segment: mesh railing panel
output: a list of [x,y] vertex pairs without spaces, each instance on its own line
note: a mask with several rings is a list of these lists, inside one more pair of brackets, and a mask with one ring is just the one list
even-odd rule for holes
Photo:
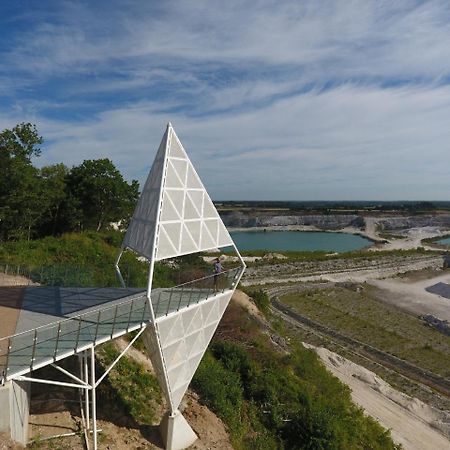
[[233,269],[186,283],[172,288],[162,288],[152,293],[152,302],[155,318],[158,318],[180,310],[191,305],[196,304],[217,294],[222,293],[235,287],[243,269],[241,266]]
[[141,327],[150,320],[150,310],[146,294],[141,295],[116,304],[91,311],[25,332],[8,337],[0,340],[0,368],[4,379],[33,369],[54,361],[71,353],[76,353],[84,347],[111,339],[115,336],[128,332]]

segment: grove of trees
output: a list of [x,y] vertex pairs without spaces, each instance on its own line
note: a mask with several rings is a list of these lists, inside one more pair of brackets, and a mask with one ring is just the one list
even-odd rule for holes
[[71,231],[94,230],[99,231],[107,228],[111,222],[126,222],[131,215],[139,194],[139,185],[135,179],[130,184],[125,180],[120,172],[109,159],[86,160],[79,165],[70,168],[61,163],[38,168],[33,165],[33,159],[40,157],[43,139],[39,134],[36,126],[30,123],[21,123],[10,129],[6,129],[0,133],[0,240],[32,239]]

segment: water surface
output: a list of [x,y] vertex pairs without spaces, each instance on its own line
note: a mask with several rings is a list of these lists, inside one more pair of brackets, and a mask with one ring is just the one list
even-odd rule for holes
[[449,245],[450,245],[450,237],[448,237],[437,241],[438,244]]
[[342,252],[357,250],[372,245],[371,241],[360,236],[346,233],[328,232],[292,231],[238,231],[230,233],[239,250],[247,251],[257,250],[278,251],[317,251]]

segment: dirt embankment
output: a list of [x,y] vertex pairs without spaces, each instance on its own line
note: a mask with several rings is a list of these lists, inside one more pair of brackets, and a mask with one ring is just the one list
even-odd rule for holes
[[450,449],[450,414],[437,410],[414,398],[408,396],[394,389],[374,373],[322,347],[314,347],[304,343],[304,345],[315,350],[325,365],[331,372],[351,389],[353,401],[362,407],[366,413],[374,418],[391,431],[394,441],[403,445],[406,450],[423,450]]
[[411,271],[429,268],[441,268],[443,263],[442,257],[435,254],[430,255],[390,256],[377,259],[363,258],[335,259],[320,261],[300,261],[278,262],[274,264],[257,265],[247,269],[241,282],[244,286],[298,282],[332,281],[339,282],[362,282],[373,279],[380,279]]

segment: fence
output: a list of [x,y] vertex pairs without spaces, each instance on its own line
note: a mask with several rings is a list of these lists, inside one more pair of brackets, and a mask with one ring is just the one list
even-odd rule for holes
[[[108,305],[97,308],[81,314],[0,339],[0,381],[25,373],[81,351],[89,347],[109,340],[142,327],[151,320],[150,310],[146,292],[139,292],[121,299],[113,298]],[[239,267],[221,273],[202,278],[171,288],[159,288],[152,291],[151,299],[156,319],[198,303],[235,287],[243,268]]]
[[213,296],[235,287],[238,280],[243,269],[241,266],[233,269],[185,283],[172,288],[167,288],[157,289],[152,292],[152,303],[156,319],[177,311],[185,307],[196,304]]
[[140,328],[150,320],[150,311],[146,294],[141,293],[134,297],[105,307],[95,309],[85,313],[7,337],[0,339],[0,367],[4,379],[30,371],[83,350],[95,344],[101,343],[123,334]]

